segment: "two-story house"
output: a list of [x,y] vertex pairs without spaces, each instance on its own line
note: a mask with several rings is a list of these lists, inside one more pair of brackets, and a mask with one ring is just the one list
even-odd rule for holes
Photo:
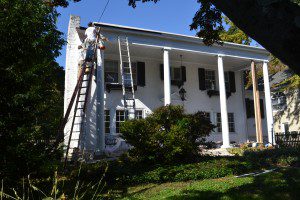
[[[125,120],[124,103],[122,98],[119,51],[117,36],[127,36],[129,41],[130,53],[132,63],[136,105],[136,118],[144,118],[157,108],[168,104],[182,105],[187,113],[202,111],[206,112],[208,117],[217,127],[207,140],[221,141],[225,148],[229,147],[231,141],[244,142],[251,137],[255,137],[255,132],[248,132],[244,86],[243,81],[243,71],[250,68],[250,62],[263,63],[265,77],[269,77],[267,67],[269,52],[262,48],[224,42],[222,46],[218,45],[206,46],[200,38],[189,36],[131,27],[102,23],[95,23],[96,26],[101,27],[101,34],[108,38],[105,50],[101,52],[88,100],[86,115],[84,145],[87,150],[94,151],[103,151],[107,148],[112,148],[105,140],[111,136],[117,137],[120,133],[120,124]],[[71,16],[69,26],[67,43],[65,86],[65,110],[68,105],[77,81],[78,73],[78,57],[79,53],[78,46],[83,42],[85,29],[80,24],[80,18],[76,16]],[[273,137],[271,133],[273,121],[271,105],[270,90],[266,88],[263,109],[266,104],[266,119],[263,125],[263,134],[268,136],[268,142]],[[75,148],[78,144],[79,134],[73,133],[71,145]],[[65,139],[67,140],[70,130],[70,121],[65,128]],[[265,85],[268,85],[269,80],[265,78]]]

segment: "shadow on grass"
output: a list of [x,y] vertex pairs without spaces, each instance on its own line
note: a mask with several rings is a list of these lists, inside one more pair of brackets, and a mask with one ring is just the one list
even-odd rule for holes
[[229,189],[224,192],[214,191],[206,191],[194,189],[184,190],[178,195],[171,196],[167,198],[171,200],[196,199],[239,199],[237,200],[246,199],[277,199],[299,199],[300,195],[300,170],[290,169],[283,169],[278,172],[262,175],[254,177],[254,179],[252,183],[236,187]]

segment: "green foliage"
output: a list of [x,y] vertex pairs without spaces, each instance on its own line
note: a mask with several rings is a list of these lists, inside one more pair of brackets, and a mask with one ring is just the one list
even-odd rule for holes
[[134,147],[130,151],[130,155],[142,160],[152,161],[157,163],[166,162],[173,162],[187,160],[193,158],[198,152],[198,147],[203,138],[209,135],[209,134],[214,128],[210,121],[206,120],[202,112],[189,115],[184,114],[183,108],[180,106],[166,106],[158,109],[146,119],[126,121],[121,125],[122,136],[128,143]]
[[205,161],[205,160],[197,163],[176,165],[166,166],[161,166],[152,170],[146,172],[132,177],[129,181],[133,183],[155,183],[172,182],[176,182],[192,180],[200,180],[214,178],[218,178],[230,175],[237,174],[245,173],[251,170],[255,169],[255,163],[251,164],[246,162],[242,162],[239,160],[230,159],[226,158],[220,159],[214,159]]
[[224,22],[229,26],[228,30],[225,30],[220,33],[220,39],[223,41],[225,41],[240,44],[250,45],[252,39],[241,30],[231,21],[230,21],[228,17],[224,16],[223,15]]
[[[0,148],[0,177],[7,177],[11,176],[15,178],[32,172],[39,171],[41,167],[53,159],[60,156],[60,151],[50,152],[50,143],[55,137],[58,125],[63,108],[63,93],[64,71],[55,61],[64,42],[62,38],[62,33],[57,30],[55,25],[58,14],[55,9],[48,6],[41,0],[0,0],[1,7],[0,18],[0,34],[1,38],[0,49],[0,72],[1,76],[0,83]],[[45,169],[49,167],[42,167]]]
[[[285,149],[266,149],[242,148],[243,152],[241,156],[223,157],[197,157],[197,160],[193,162],[176,164],[168,163],[150,163],[144,162],[135,158],[125,156],[119,160],[108,162],[109,166],[106,175],[106,181],[109,186],[114,186],[118,187],[128,185],[146,183],[153,183],[176,182],[192,180],[198,180],[214,178],[218,178],[230,175],[237,175],[259,171],[263,169],[267,169],[284,166],[299,166],[300,162],[300,149],[295,149],[291,148]],[[81,168],[81,175],[80,179],[85,182],[94,181],[103,174],[106,164],[107,163],[100,162],[100,163],[85,165]],[[78,174],[78,171],[74,171],[72,174]]]

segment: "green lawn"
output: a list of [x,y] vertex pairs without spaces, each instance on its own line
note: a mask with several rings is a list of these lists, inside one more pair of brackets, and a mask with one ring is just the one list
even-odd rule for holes
[[[140,185],[133,187],[128,187],[121,192],[124,194],[120,199],[131,199],[135,200],[140,199],[173,199],[177,200],[190,199],[248,199],[300,199],[300,168],[285,168],[269,173],[253,177],[253,176],[238,178],[232,176],[216,179],[208,179],[200,181],[175,182],[159,184],[152,184]],[[116,191],[112,191],[112,194],[116,195]]]

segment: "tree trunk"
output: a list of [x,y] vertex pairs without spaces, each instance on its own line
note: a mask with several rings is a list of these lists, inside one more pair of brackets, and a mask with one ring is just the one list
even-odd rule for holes
[[287,0],[211,0],[211,2],[227,16],[231,21],[248,35],[259,43],[284,63],[294,70],[295,73],[300,74],[300,6]]

